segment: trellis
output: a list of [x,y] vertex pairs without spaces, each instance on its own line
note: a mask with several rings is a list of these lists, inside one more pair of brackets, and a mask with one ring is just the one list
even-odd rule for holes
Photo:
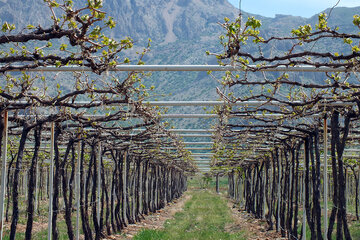
[[[276,128],[271,131],[276,131],[278,135],[270,137],[268,133],[262,134],[258,134],[265,131],[269,127],[265,125],[261,128],[251,133],[251,129],[255,126],[241,126],[245,131],[238,131],[239,126],[225,125],[225,131],[221,127],[217,129],[172,129],[168,130],[169,134],[172,132],[184,137],[207,137],[214,136],[214,141],[210,141],[206,142],[202,141],[192,142],[182,142],[190,150],[213,150],[214,154],[206,153],[196,154],[195,152],[192,156],[200,156],[209,158],[212,157],[215,174],[220,170],[215,166],[220,166],[222,160],[230,163],[230,168],[224,171],[229,171],[229,195],[235,198],[239,198],[240,193],[246,193],[246,209],[254,213],[259,217],[266,217],[265,212],[266,211],[265,186],[266,181],[260,170],[258,171],[252,170],[244,174],[254,182],[257,174],[262,179],[260,184],[262,187],[260,191],[254,192],[250,189],[245,189],[246,182],[237,181],[232,180],[237,167],[240,166],[244,169],[252,169],[252,166],[259,164],[259,160],[263,164],[264,157],[268,157],[265,152],[272,154],[273,148],[269,148],[269,143],[274,144],[281,144],[289,138],[296,137],[301,137],[302,132],[296,131],[292,131]],[[267,105],[276,106],[282,103],[271,101],[253,101],[229,103],[222,101],[168,101],[160,101],[158,102],[151,102],[145,103],[145,105],[156,106],[154,105],[163,106],[216,106],[220,107],[229,105],[232,107],[243,107],[247,109],[250,107],[256,108],[256,111],[248,113],[240,113],[236,112],[228,114],[227,118],[231,117],[235,119],[241,118],[246,119],[250,119],[252,118],[257,120],[268,119],[277,120],[287,118],[287,116],[280,114],[269,114],[257,113],[261,107]],[[240,134],[246,134],[250,136],[246,138],[244,143],[258,142],[259,138],[267,139],[263,145],[255,145],[259,151],[253,155],[235,156],[218,155],[216,151],[217,150],[217,135],[219,131],[222,138],[230,140],[236,136],[240,136]],[[207,71],[239,71],[243,69],[239,68],[235,68],[231,66],[222,67],[224,66],[120,66],[113,70],[120,71],[128,70],[135,71],[176,71],[180,70],[185,71]],[[219,114],[164,114],[159,118],[217,118],[221,119],[224,117],[222,112],[220,110]],[[284,220],[281,219],[280,212],[282,202],[280,200],[279,193],[281,194],[281,188],[277,187],[277,209],[276,226],[278,230],[283,232],[288,231],[285,226]],[[266,69],[266,71],[318,71],[322,72],[333,71],[335,70],[331,68],[323,68],[319,69],[313,68],[306,68],[299,67],[295,68],[286,68]],[[318,106],[336,107],[338,108],[344,105],[350,107],[354,105],[353,103],[343,103],[334,101],[332,102],[320,102]],[[136,128],[130,129],[134,133],[129,133],[125,136],[132,138],[137,139],[135,138],[148,130],[138,125]],[[176,149],[176,146],[172,147],[165,142],[161,143],[150,142],[149,145],[152,146],[159,144],[163,145],[163,149],[171,150]],[[253,208],[253,200],[249,199],[249,195],[260,194],[256,199],[258,207]],[[179,177],[180,182],[183,182],[179,189],[179,194],[175,194],[174,197],[178,197],[181,192],[185,190],[184,180]],[[280,172],[284,172],[281,168],[282,164],[274,162],[274,175],[276,170]],[[84,68],[79,68],[65,67],[65,71],[70,71],[79,70],[84,71]],[[100,224],[100,211],[97,210],[96,215],[96,221],[99,226]],[[38,70],[45,71],[58,71],[58,68],[44,68]],[[97,188],[100,192],[100,175],[98,171],[97,176]],[[301,190],[305,206],[306,209],[305,190],[304,186]],[[142,144],[139,144],[148,138],[139,137],[138,142],[140,149]],[[4,161],[7,149],[3,143],[3,148],[2,152]],[[122,215],[130,215],[125,201],[123,207],[127,209]],[[97,119],[104,116],[88,115],[86,117]],[[72,103],[79,106],[89,104],[89,102]],[[278,176],[277,186],[285,183]],[[101,145],[98,145],[98,150],[93,146],[94,151],[100,154]],[[311,115],[315,118],[319,118],[323,114],[317,113]],[[240,149],[239,153],[237,154],[249,151],[249,148]],[[110,135],[93,135],[99,138],[105,138]],[[191,167],[185,166],[180,166],[187,171],[191,171]],[[156,135],[156,131],[150,131],[148,137]],[[19,107],[19,105],[28,103],[14,102],[14,106]],[[131,147],[132,145],[123,141],[124,147]],[[52,210],[49,208],[49,225],[52,221],[50,222]],[[159,173],[155,166],[151,166],[154,170],[155,174]],[[103,103],[97,102],[92,103],[95,107]],[[160,204],[156,207],[152,206],[152,212],[153,210],[164,205]],[[4,135],[3,139],[6,139],[7,132],[4,127]],[[48,239],[50,239],[52,226],[50,226]],[[205,147],[191,147],[191,145],[202,145]],[[158,201],[159,197],[152,196],[154,201]],[[80,206],[80,204],[77,197],[77,210]],[[128,216],[128,221],[132,222],[133,221],[132,217]],[[210,170],[206,167],[198,168],[204,170]],[[157,183],[153,181],[153,185],[157,189]],[[54,148],[50,145],[51,155]],[[338,71],[345,71],[345,69],[334,69]],[[235,135],[226,135],[232,131]],[[78,174],[79,168],[77,168],[77,180],[80,174]],[[302,177],[302,181],[306,181],[306,176]],[[305,221],[303,224],[303,233],[305,230]],[[99,230],[95,229],[96,234],[100,234]],[[51,137],[51,144],[52,146],[54,137]],[[6,119],[7,111],[5,111],[4,119]],[[3,164],[2,172],[4,172],[5,164]],[[79,218],[80,211],[77,211],[78,220]],[[79,237],[79,232],[77,232],[75,237]],[[115,102],[108,105],[120,104]],[[139,171],[138,177],[143,176]],[[77,192],[79,189],[79,185],[76,185]],[[324,189],[325,195],[323,196],[327,196],[326,191],[328,190]],[[80,166],[79,159],[76,166]],[[125,186],[128,179],[124,179]],[[324,159],[327,159],[326,154],[324,154]],[[201,165],[202,161],[198,161],[198,164]],[[3,179],[7,174],[2,174]],[[2,189],[5,189],[5,185],[2,185]],[[100,199],[96,202],[100,205]],[[216,143],[212,148],[209,147],[215,143]],[[141,220],[138,216],[136,221]],[[324,174],[324,178],[326,181],[326,174]],[[50,135],[53,136],[53,129]],[[300,167],[304,168],[304,164],[301,165]],[[303,219],[306,220],[305,213]],[[101,170],[98,166],[97,171]],[[126,186],[125,191],[129,190]],[[209,133],[213,133],[215,135],[210,135]],[[349,152],[354,151],[352,148]],[[258,200],[262,198],[262,202]],[[100,208],[97,204],[97,209]],[[323,136],[326,138],[327,134]],[[76,183],[80,182],[78,179]],[[326,204],[325,205],[325,209],[327,209]],[[271,213],[270,215],[270,222],[271,220]],[[126,165],[125,168],[130,166]],[[78,158],[81,156],[78,154]],[[325,160],[325,166],[327,163]],[[324,132],[327,133],[326,129]],[[77,222],[79,225],[79,220]],[[80,142],[78,148],[79,149]]]
[[[314,162],[314,153],[309,152],[309,145],[301,150],[300,145],[307,141],[313,141],[312,128],[317,132],[315,141],[319,141],[319,128],[323,126],[324,157],[323,155],[324,169],[328,169],[327,158],[327,142],[328,136],[326,113],[310,115],[325,118],[322,126],[320,122],[313,122],[313,126],[302,129],[292,124],[285,125],[277,123],[269,125],[265,123],[287,119],[291,121],[291,117],[284,115],[284,117],[278,116],[270,118],[265,114],[255,114],[263,109],[256,109],[255,111],[249,110],[249,117],[265,124],[224,124],[225,130],[220,125],[219,130],[223,132],[225,145],[231,145],[232,141],[238,139],[245,144],[253,142],[253,148],[271,146],[270,150],[261,154],[250,155],[237,159],[233,156],[229,156],[234,161],[224,161],[233,166],[237,164],[244,170],[231,170],[229,177],[229,192],[231,196],[239,201],[239,191],[245,194],[246,199],[245,209],[254,213],[258,217],[266,218],[271,228],[273,227],[272,218],[275,217],[277,230],[291,239],[297,239],[297,220],[299,193],[297,189],[299,182],[303,180],[303,188],[300,192],[303,198],[303,214],[302,239],[306,239],[306,231],[307,221],[310,221],[309,225],[312,237],[321,235],[321,216],[319,199],[320,195],[320,154],[316,153],[316,162]],[[328,198],[328,183],[327,170],[323,170],[324,180],[324,226],[323,231],[325,236],[329,237],[328,233]],[[357,105],[353,103],[337,104],[320,102],[321,106],[326,106],[329,110],[347,108]],[[264,191],[265,187],[269,186],[268,178],[272,176],[274,180],[272,186],[277,192]],[[315,192],[310,206],[308,185],[310,180],[314,183],[310,190]],[[238,186],[239,182],[234,180],[234,175],[238,171],[238,178],[242,178],[242,185]],[[344,140],[358,137],[356,134],[352,136],[345,135]],[[299,166],[299,155],[305,160],[303,165]],[[311,158],[311,180],[309,173],[309,154]],[[274,166],[272,173],[268,172],[271,162]],[[265,217],[265,205],[267,205],[269,212]],[[303,177],[300,176],[300,167],[304,170]],[[315,213],[310,218],[310,207]],[[356,207],[358,204],[358,191],[356,197]],[[253,159],[255,163],[249,163],[248,159]],[[297,210],[292,209],[295,201]],[[332,139],[336,134],[332,129],[332,131]],[[347,159],[352,155],[342,155]],[[281,170],[284,163],[286,170]],[[248,152],[254,152],[247,149],[242,149]],[[358,149],[348,149],[349,152],[353,151]],[[293,211],[297,213],[293,219]],[[297,163],[295,172],[295,158]],[[269,202],[276,195],[276,199]],[[340,188],[346,188],[342,184]],[[294,119],[303,118],[298,116]],[[360,182],[355,182],[356,186]]]

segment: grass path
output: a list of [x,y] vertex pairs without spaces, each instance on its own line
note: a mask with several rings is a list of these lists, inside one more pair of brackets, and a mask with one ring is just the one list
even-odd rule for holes
[[246,239],[245,231],[241,231],[233,233],[226,232],[225,227],[233,222],[230,210],[225,199],[221,198],[220,196],[213,192],[206,190],[193,189],[188,192],[192,197],[185,204],[184,210],[176,213],[173,219],[166,221],[162,230],[143,230],[133,238],[137,240],[158,239],[207,239]]

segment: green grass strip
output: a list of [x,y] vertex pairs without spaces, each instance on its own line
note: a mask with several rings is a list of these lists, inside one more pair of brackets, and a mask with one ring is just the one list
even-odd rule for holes
[[165,222],[165,228],[162,230],[150,230],[146,229],[141,231],[141,232],[133,238],[136,240],[159,239],[207,239],[246,239],[245,230],[233,233],[229,233],[225,231],[225,226],[232,223],[233,221],[230,210],[227,205],[226,201],[218,195],[207,190],[192,190],[186,193],[192,195],[192,198],[185,203],[184,210],[175,214],[174,219]]

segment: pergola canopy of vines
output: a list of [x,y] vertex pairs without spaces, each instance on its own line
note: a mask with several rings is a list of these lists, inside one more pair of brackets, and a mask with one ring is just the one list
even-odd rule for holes
[[[90,205],[95,215],[97,205],[87,203],[89,194],[94,198],[106,195],[106,214],[109,214],[109,197],[113,203],[132,213],[131,217],[127,216],[128,222],[138,221],[141,214],[164,207],[164,202],[180,196],[186,188],[186,175],[195,173],[196,167],[189,153],[177,136],[167,130],[168,125],[160,121],[161,109],[144,104],[143,101],[148,98],[153,87],[146,87],[143,82],[144,73],[135,71],[124,73],[109,72],[113,67],[123,64],[144,64],[142,60],[151,43],[130,60],[127,50],[132,48],[134,42],[129,36],[117,41],[105,35],[115,26],[115,22],[101,10],[103,4],[102,0],[85,1],[80,5],[70,0],[63,1],[43,0],[48,7],[52,21],[50,26],[28,26],[17,31],[16,26],[6,22],[2,26],[3,33],[0,37],[0,73],[2,77],[0,92],[1,131],[9,135],[9,152],[12,157],[8,173],[12,183],[12,192],[8,199],[12,198],[12,213],[10,239],[15,237],[19,216],[19,182],[22,171],[29,169],[29,183],[26,238],[31,238],[34,215],[34,198],[39,164],[45,167],[50,163],[48,159],[54,160],[54,189],[49,202],[49,233],[54,239],[58,239],[57,219],[59,212],[59,199],[61,182],[66,209],[65,217],[68,228],[68,238],[74,238],[71,220],[73,188],[66,186],[66,182],[77,182],[79,187],[75,195],[79,202],[77,211],[86,209],[86,215],[82,214],[85,239],[92,236],[87,213]],[[103,223],[100,213],[94,220],[96,238],[105,236],[103,229],[106,224],[107,234],[118,231],[126,225],[124,217],[118,210],[114,222],[107,216]],[[90,68],[92,72],[78,71],[62,73],[60,68],[67,65]],[[80,160],[81,170],[78,180],[74,180],[75,169],[80,167],[75,162],[76,153]],[[35,71],[40,67],[56,67],[53,72]],[[130,186],[129,174],[137,181],[137,191],[133,190],[134,184]],[[106,181],[111,182],[112,186],[110,197],[106,191]],[[101,176],[102,193],[96,191],[96,186]],[[136,213],[130,210],[130,204],[137,204]],[[158,187],[148,190],[146,182]],[[7,141],[7,136],[2,135],[0,141]],[[126,195],[126,191],[131,191],[131,200]],[[140,194],[138,186],[141,185],[144,192]],[[89,180],[93,181],[91,195]],[[106,175],[107,171],[112,174],[112,179]],[[105,209],[104,199],[100,209]],[[114,188],[121,189],[120,184],[125,186],[121,191]],[[87,178],[84,184],[85,170]],[[124,177],[123,183],[118,179]],[[147,190],[150,196],[145,197]],[[80,147],[75,151],[76,144]],[[140,213],[140,198],[142,209]],[[102,173],[96,171],[101,168]],[[69,170],[71,175],[67,176]]]
[[[74,1],[65,1],[61,4],[50,0],[43,3],[48,5],[52,20],[51,26],[47,27],[29,25],[17,33],[11,34],[16,31],[16,26],[5,22],[2,27],[3,34],[0,38],[2,48],[0,61],[1,65],[0,72],[4,74],[5,80],[0,88],[1,104],[1,110],[11,111],[9,120],[13,123],[10,127],[10,135],[19,135],[24,130],[28,131],[49,122],[57,122],[64,133],[62,137],[64,142],[73,139],[77,142],[79,138],[92,138],[107,142],[106,147],[129,148],[147,155],[157,155],[169,159],[173,156],[179,167],[192,171],[193,166],[180,160],[188,158],[188,154],[183,148],[175,136],[166,131],[163,125],[158,119],[161,110],[142,104],[143,100],[148,98],[152,89],[145,86],[141,80],[145,73],[137,72],[129,72],[126,76],[107,73],[102,77],[86,72],[77,72],[69,74],[61,74],[51,75],[47,73],[37,72],[30,73],[20,72],[29,69],[35,69],[42,66],[55,66],[61,70],[61,66],[71,65],[91,68],[94,73],[101,74],[117,65],[130,63],[130,59],[124,53],[133,46],[133,40],[128,37],[117,41],[105,35],[108,29],[115,28],[115,22],[101,10],[103,1],[89,1],[82,6],[75,6]],[[159,147],[168,145],[178,147],[179,152],[174,154]],[[143,64],[142,59],[150,44],[137,57],[136,64]],[[146,127],[144,132],[132,133],[132,129]],[[61,82],[72,81],[70,86],[64,87]]]
[[[241,178],[245,175],[246,209],[260,217],[263,212],[262,205],[258,199],[266,199],[269,211],[266,217],[272,229],[272,214],[280,217],[276,220],[281,228],[282,233],[292,239],[297,239],[297,218],[297,211],[292,204],[298,201],[298,192],[299,176],[303,174],[306,216],[313,239],[331,238],[335,220],[337,219],[336,239],[351,239],[346,218],[344,170],[346,166],[359,166],[359,162],[352,158],[350,148],[357,150],[358,146],[359,92],[359,41],[360,15],[353,16],[353,32],[346,33],[341,32],[341,28],[328,26],[328,19],[331,15],[331,9],[329,15],[323,13],[318,16],[318,21],[315,26],[305,25],[292,30],[288,36],[269,36],[261,31],[261,21],[251,17],[244,21],[241,14],[233,22],[226,18],[221,25],[226,32],[220,38],[220,42],[224,49],[222,53],[207,53],[217,57],[219,64],[243,68],[242,72],[228,71],[221,79],[222,88],[218,88],[219,95],[227,104],[216,109],[220,119],[215,135],[213,166],[214,173],[228,171],[231,180],[235,174]],[[321,174],[329,171],[323,167],[321,159],[327,151],[325,141],[328,131],[331,135],[330,148],[333,195],[333,205],[328,225],[325,221],[326,236],[322,235],[320,196]],[[305,74],[293,73],[292,68],[296,68],[300,72],[304,69],[309,69],[313,74]],[[281,67],[285,69],[281,74],[272,74],[267,71]],[[236,184],[234,179],[229,182],[230,194],[235,194],[231,190]],[[342,43],[333,53],[331,43]],[[259,51],[250,53],[243,50],[245,46]],[[327,44],[328,48],[317,48],[318,43]],[[278,205],[272,200],[278,190]],[[243,107],[235,107],[235,102],[243,102]],[[283,209],[276,214],[274,208]],[[263,188],[273,192],[263,193]],[[308,195],[311,184],[312,196]],[[273,179],[272,187],[270,187],[271,175]]]
[[[220,116],[219,132],[215,138],[224,138],[226,143],[240,147],[241,144],[252,143],[260,147],[260,151],[266,151],[284,143],[290,144],[295,141],[303,139],[316,130],[321,128],[323,123],[321,119],[330,117],[334,111],[355,120],[359,117],[359,85],[358,81],[359,53],[359,33],[342,33],[338,27],[332,28],[328,26],[328,16],[323,12],[318,18],[318,22],[315,26],[305,25],[292,30],[289,36],[283,37],[277,36],[263,37],[261,30],[261,21],[251,17],[244,21],[241,15],[233,22],[225,17],[225,22],[221,24],[225,31],[224,35],[220,36],[221,44],[224,48],[224,52],[219,54],[207,52],[211,55],[215,55],[221,65],[229,65],[242,68],[242,72],[228,71],[220,81],[223,87],[218,89],[221,99],[229,104],[216,110]],[[313,73],[320,70],[315,79],[311,80],[295,74],[291,71],[278,74],[268,74],[268,69],[275,69],[279,67],[297,68],[300,73],[302,68],[310,68]],[[343,41],[343,52],[321,52],[313,50],[320,41]],[[260,50],[256,53],[250,53],[241,51],[246,44]],[[354,32],[360,28],[360,17],[356,14],[353,19]],[[263,49],[275,48],[280,45],[287,46],[287,51],[263,51]],[[243,94],[238,94],[231,89],[241,86]],[[238,108],[231,105],[236,102],[243,102],[245,106]],[[258,149],[246,145],[245,149]],[[354,121],[351,128],[356,129],[356,125]],[[357,130],[351,130],[355,137]],[[227,152],[234,154],[234,148]]]

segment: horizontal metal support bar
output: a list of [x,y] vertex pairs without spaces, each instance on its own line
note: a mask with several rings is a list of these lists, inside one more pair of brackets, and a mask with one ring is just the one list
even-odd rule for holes
[[[228,65],[224,66],[216,65],[118,65],[108,70],[109,71],[159,71],[245,71],[241,66],[232,66]],[[342,68],[321,67],[317,68],[312,66],[297,66],[295,67],[281,67],[262,69],[259,71],[266,72],[329,72],[345,72],[347,69],[340,67]],[[68,66],[58,67],[51,66],[47,67],[40,67],[33,69],[28,69],[25,71],[32,72],[72,72],[76,71],[81,72],[89,72],[92,70],[88,67]],[[255,68],[257,66],[249,66]],[[15,71],[20,71],[18,70],[12,70]]]
[[[170,132],[183,133],[209,133],[214,132],[217,130],[213,129],[166,129]],[[147,130],[145,129],[135,129],[132,131],[139,132],[137,131],[141,132]]]
[[[215,118],[219,116],[216,114],[163,114],[159,116],[161,117],[159,118]],[[108,116],[104,115],[85,114],[81,116],[84,118],[86,118],[96,120],[96,118],[101,118],[106,117]],[[21,114],[22,115],[16,115],[19,117],[38,117],[38,116],[30,114],[29,115],[25,115]],[[140,118],[143,116],[127,116],[127,118],[131,118],[136,119],[140,117]],[[50,115],[46,114],[44,114],[40,116],[47,117]],[[120,119],[113,119],[117,121]]]
[[[217,118],[220,116],[216,114],[164,114],[159,117],[161,118]],[[250,118],[255,117],[260,119],[263,118],[274,118],[272,119],[281,118],[287,118],[287,115],[281,114],[254,114],[250,115],[244,114],[238,115],[229,115],[229,118]],[[321,116],[318,114],[314,114],[310,116],[305,116],[308,118],[313,118]]]
[[170,132],[176,132],[191,133],[209,133],[217,131],[214,129],[169,129]]
[[[230,103],[222,101],[150,101],[148,102],[144,102],[142,103],[148,104],[152,106],[218,106],[227,105],[234,106],[253,107],[266,106],[270,105],[275,106],[285,105],[286,104],[280,102],[274,101],[249,101]],[[318,103],[319,106],[352,106],[356,104],[352,102],[327,102],[329,103],[323,102]],[[298,101],[294,101],[291,103],[296,104],[301,104],[304,102]]]
[[[213,148],[199,147],[193,147],[185,146],[185,149],[191,152],[194,150],[207,150],[211,151],[212,149]],[[175,147],[161,147],[161,149],[172,150],[178,149]]]
[[344,149],[344,151],[349,152],[360,152],[360,149]]
[[177,134],[178,136],[183,137],[213,137],[213,135],[211,134]]
[[[285,105],[286,104],[275,101],[247,101],[243,102],[227,103],[223,101],[149,101],[142,103],[152,106],[220,106],[225,104],[228,105],[235,106],[252,107],[256,107],[268,105],[275,106]],[[321,102],[316,104],[320,106],[352,106],[356,104],[352,102]],[[104,103],[98,101],[77,101],[71,104],[76,105],[89,105],[87,104],[100,105]],[[131,104],[127,103],[112,103],[108,105],[115,106],[127,106],[131,107]],[[16,104],[26,104],[26,101],[11,101],[11,103]],[[304,102],[299,101],[292,101],[293,104],[297,103],[300,104]]]
[[186,145],[211,145],[214,143],[212,142],[182,142]]
[[[151,101],[149,102],[144,102],[142,103],[148,104],[152,106],[212,106],[227,105],[227,103],[222,101]],[[231,104],[234,105],[245,105],[245,103],[237,103],[235,104]]]
[[[217,118],[220,116],[217,114],[163,114],[158,117],[162,118]],[[263,118],[285,118],[289,116],[282,114],[253,114],[249,115],[245,114],[238,114],[236,115],[230,115],[227,117],[232,118],[250,118],[255,117],[260,119]],[[106,117],[106,115],[83,115],[83,117],[88,118],[93,118]],[[308,118],[315,118],[320,116],[322,115],[317,114],[313,114],[310,116],[305,116]],[[140,118],[143,116],[130,116],[128,118]],[[44,116],[48,116],[46,115],[41,115]],[[22,116],[24,115],[20,115],[18,116]],[[27,115],[30,116],[32,115]]]
[[219,116],[216,114],[164,114],[160,115],[160,118],[216,118]]
[[208,148],[194,147],[185,147],[185,149],[190,151],[195,150],[212,150],[212,148]]
[[[158,117],[163,118],[217,118],[220,116],[216,114],[163,114]],[[286,118],[287,116],[288,115],[280,114],[253,114],[249,115],[245,114],[239,114],[235,115],[229,115],[229,118],[250,118],[255,117],[260,119],[263,118]],[[107,117],[106,115],[84,115],[81,117],[86,118],[93,119]],[[322,116],[318,114],[314,114],[310,116],[305,116],[308,118],[312,118]],[[18,117],[38,117],[35,115],[18,115]],[[128,116],[128,118],[138,119],[143,117],[141,116]],[[44,115],[40,115],[45,117],[50,115],[45,114]]]

